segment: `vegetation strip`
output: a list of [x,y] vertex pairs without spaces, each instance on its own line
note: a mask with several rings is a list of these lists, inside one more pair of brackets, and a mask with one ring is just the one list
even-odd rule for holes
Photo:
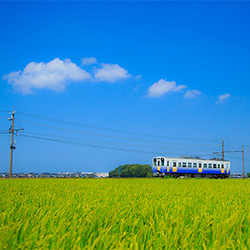
[[193,249],[207,248],[212,249],[228,248],[249,249],[250,221],[250,180],[178,179],[154,179],[150,178],[140,179],[0,179],[0,249],[49,248],[56,249],[61,248],[74,249],[78,248],[117,249],[125,248],[142,249],[148,248],[157,249],[161,248],[174,249],[178,248]]

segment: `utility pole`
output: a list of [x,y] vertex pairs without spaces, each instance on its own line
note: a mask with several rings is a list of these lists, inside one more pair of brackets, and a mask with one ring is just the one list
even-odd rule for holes
[[224,160],[224,140],[222,138],[222,160]]
[[14,108],[13,106],[13,110],[11,113],[10,111],[11,118],[7,119],[10,121],[11,121],[11,126],[9,130],[9,132],[11,135],[10,153],[10,157],[9,172],[9,178],[12,178],[12,174],[13,158],[13,150],[17,148],[14,145],[14,135],[15,131],[16,133],[20,130],[24,130],[22,129],[14,129],[14,120],[16,111],[14,111]]
[[11,118],[9,118],[9,122],[10,121],[12,122],[9,131],[11,133],[11,137],[10,152],[10,158],[9,173],[9,178],[12,178],[12,172],[13,156],[13,151],[15,148],[14,144],[13,146],[14,138],[14,116],[16,112],[15,113],[14,108],[13,106],[13,111],[9,114],[11,114]]
[[245,179],[245,174],[244,161],[244,145],[242,145],[242,154],[243,168],[243,179]]
[[[222,145],[223,147],[222,151],[223,149],[222,154],[223,152],[223,160],[224,158],[224,153],[242,153],[242,160],[243,174],[243,179],[245,179],[245,173],[244,158],[244,145],[242,145],[242,150],[240,151],[234,150],[228,151],[224,151],[224,140]],[[214,154],[221,154],[218,152],[214,152]]]

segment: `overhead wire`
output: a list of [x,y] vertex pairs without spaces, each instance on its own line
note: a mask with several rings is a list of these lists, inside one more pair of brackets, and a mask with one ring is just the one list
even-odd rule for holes
[[[139,150],[126,148],[110,147],[99,145],[90,144],[84,143],[73,142],[67,141],[60,139],[51,138],[47,138],[39,136],[26,135],[24,134],[19,134],[19,136],[24,137],[31,138],[35,139],[42,140],[50,141],[63,143],[76,145],[80,146],[84,146],[98,148],[108,149],[122,151],[127,151],[137,153],[156,154],[160,154],[160,152],[158,151],[151,151]],[[161,154],[166,154],[166,152],[161,152]],[[172,155],[176,153],[171,153]],[[210,155],[208,154],[203,154],[206,155]]]
[[[180,145],[197,146],[215,146],[215,144],[195,144],[167,142],[157,141],[139,139],[131,138],[125,138],[120,136],[108,135],[105,134],[87,132],[63,127],[54,126],[46,124],[29,121],[15,118],[17,119],[16,120],[27,123],[35,125],[57,129],[66,131],[79,133],[89,135],[97,136],[115,139],[119,139],[136,142],[150,143],[159,144],[176,145]],[[132,145],[116,142],[106,142],[108,141],[102,142],[104,141],[90,140],[89,139],[86,141],[93,143],[97,143],[114,144],[116,145],[129,147],[142,146],[140,145]],[[47,139],[55,141],[55,139],[47,138],[42,137],[44,138],[39,137],[39,139],[42,139],[47,140]],[[65,137],[62,139],[79,140],[79,138],[65,138]],[[73,124],[75,125],[76,123],[67,122],[59,120],[61,121],[59,122],[64,122],[69,124]],[[58,121],[58,120],[49,118],[49,120]],[[50,136],[51,138],[51,135],[44,135],[44,134],[41,136]],[[159,153],[159,151],[152,151],[155,153]],[[202,154],[205,155],[209,155],[209,153],[205,153],[207,154]],[[41,118],[42,117],[34,115],[37,117]],[[42,118],[46,119],[48,118],[43,117]],[[55,138],[59,136],[53,136]],[[190,153],[186,153],[184,154],[188,154]],[[60,138],[62,138],[61,135]],[[131,151],[130,148],[129,151]],[[139,152],[141,152],[140,149]]]
[[87,128],[100,130],[113,132],[120,133],[130,134],[142,136],[152,137],[170,139],[188,140],[195,141],[217,141],[219,140],[211,139],[206,139],[196,138],[198,139],[193,138],[175,137],[166,136],[162,135],[156,135],[145,133],[141,133],[137,132],[120,130],[107,128],[97,126],[86,124],[79,123],[68,121],[57,119],[47,117],[38,115],[31,114],[23,112],[19,112],[17,113],[23,115],[27,116],[34,117],[46,120],[73,125],[85,127]]
[[[144,133],[139,133],[137,132],[120,130],[107,128],[97,126],[86,124],[74,122],[57,119],[44,116],[31,114],[24,112],[19,112],[17,113],[25,116],[34,117],[46,120],[48,120],[56,122],[68,124],[85,127],[87,128],[101,130],[120,133],[132,134],[136,135],[154,137],[164,139],[164,138],[169,139],[186,140],[199,141],[219,141],[215,139],[208,139],[194,138],[174,137],[160,135],[156,135]],[[226,141],[232,144],[238,145],[242,145],[240,143],[230,142],[232,141]],[[4,110],[0,110],[0,112],[8,112],[10,111]],[[202,145],[207,146],[210,144],[202,144]],[[247,145],[245,145],[245,147],[250,147]],[[172,143],[177,145],[179,145],[176,143]],[[8,118],[4,118],[2,119],[6,119]],[[212,144],[209,145],[213,146],[212,145]]]
[[73,142],[61,140],[62,139],[45,138],[37,136],[32,136],[28,135],[20,134],[20,136],[25,137],[41,140],[43,140],[57,142],[68,144],[71,144],[80,146],[84,146],[98,148],[110,149],[114,150],[123,151],[135,152],[142,153],[157,153],[154,151],[149,151],[135,150],[123,148],[111,147],[97,145],[82,143]]
[[[130,144],[118,142],[102,141],[87,139],[61,136],[45,134],[34,133],[24,131],[26,132],[17,134],[23,137],[35,139],[50,141],[88,147],[101,148],[122,151],[134,152],[139,153],[149,153],[160,154],[160,151],[150,151],[140,150],[128,148],[123,148],[119,146],[131,147],[140,146],[146,147],[147,145]],[[83,134],[109,138],[126,140],[130,141],[148,143],[159,144],[176,145],[197,146],[220,146],[217,144],[195,144],[185,143],[156,141],[139,139],[131,138],[127,138],[119,136],[109,135],[104,134],[87,132],[73,129],[55,126],[40,123],[19,119],[16,118],[16,120],[34,125],[46,127],[56,129]],[[175,137],[162,136],[136,132],[119,130],[106,128],[85,124],[60,120],[42,116],[29,114],[22,112],[18,112],[18,114],[29,116],[56,122],[72,125],[79,126],[91,129],[107,131],[111,132],[128,134],[166,139],[186,140],[193,141],[219,141],[212,139],[202,139]],[[0,135],[5,135],[9,134],[9,130],[0,130]],[[100,143],[117,145],[120,147],[113,147],[100,145]],[[83,142],[68,141],[73,140],[89,142],[95,144],[81,143]],[[227,143],[237,145],[242,145],[241,144],[230,141]],[[204,154],[198,154],[200,155],[207,156],[212,155],[209,153]],[[240,158],[229,156],[230,158],[234,158],[240,160]],[[0,110],[0,112],[10,112],[5,110]],[[4,117],[0,117],[0,119],[9,119]],[[170,153],[173,155],[178,155],[175,153]],[[29,135],[25,134],[26,133],[34,135]],[[248,158],[244,160],[249,161]],[[166,155],[166,152],[162,153]],[[249,145],[244,145],[247,147]]]
[[[191,146],[217,146],[219,145],[211,144],[193,144],[183,143],[155,141],[150,140],[146,140],[131,138],[125,138],[120,136],[106,135],[103,134],[86,132],[72,129],[55,126],[33,122],[16,118],[16,120],[18,120],[22,122],[29,123],[35,125],[57,129],[73,132],[103,137],[133,141],[137,142],[137,141],[145,143],[163,144],[174,145],[186,145],[190,147]],[[27,113],[21,112],[17,112],[20,114],[26,115],[31,117],[35,117],[48,120],[74,125],[87,127],[88,128],[98,129],[106,131],[117,132],[121,133],[134,134],[142,136],[158,137],[162,139],[165,138],[171,139],[198,140],[207,140],[205,139],[197,139],[185,138],[171,137],[159,136],[148,134],[139,133],[127,131],[117,130],[104,128],[90,125],[83,124],[72,122],[65,121],[51,118],[37,115],[32,115]],[[134,145],[117,142],[98,141],[96,140],[84,139],[82,140],[90,142],[99,143],[112,144],[132,147],[137,146],[143,146],[141,145]],[[56,138],[61,137],[59,138],[74,140],[80,140],[82,139],[69,137],[54,136],[46,134],[39,134],[43,136],[48,136]],[[212,141],[217,141],[215,140],[209,140]],[[1,111],[4,112],[8,112],[6,111]]]
[[[228,158],[239,159],[237,160],[242,160],[242,158],[236,157],[230,155]],[[244,159],[244,161],[250,161],[249,159]]]
[[9,130],[0,130],[0,134],[9,134]]
[[[103,141],[90,139],[71,137],[54,135],[46,134],[36,133],[24,131],[19,131],[23,134],[28,134],[42,136],[56,138],[58,138],[66,140],[72,140],[88,142],[95,143],[99,143],[110,144],[122,146],[133,147],[152,147],[152,145],[143,144],[130,144],[118,142],[110,141]],[[179,147],[178,149],[180,149]],[[187,149],[186,147],[185,149]],[[204,154],[203,152],[202,154]],[[206,153],[205,155],[207,155]]]
[[[238,143],[234,142],[228,141],[229,144],[237,145],[238,146],[242,146],[243,144]],[[249,145],[244,144],[244,148],[245,147],[250,147]]]
[[[85,132],[83,131],[66,128],[55,126],[45,124],[19,119],[16,118],[16,120],[26,123],[27,123],[39,126],[48,127],[50,128],[62,130],[72,132],[84,134],[110,138],[117,139],[127,140],[132,141],[137,141],[158,144],[162,144],[181,145],[186,145],[203,146],[212,146],[211,144],[195,144],[179,143],[167,142],[157,141],[145,140],[141,139],[129,138],[117,136],[100,134],[99,133]],[[216,145],[212,145],[214,146]]]

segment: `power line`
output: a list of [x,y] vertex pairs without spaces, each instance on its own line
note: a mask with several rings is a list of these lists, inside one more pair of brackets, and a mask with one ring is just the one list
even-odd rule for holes
[[152,137],[170,139],[188,140],[195,141],[217,141],[219,140],[209,139],[200,139],[202,138],[197,139],[191,138],[175,137],[163,136],[150,134],[144,133],[140,133],[131,131],[127,131],[114,129],[105,128],[97,126],[86,124],[79,123],[73,122],[57,119],[47,117],[43,116],[30,114],[23,112],[18,112],[18,114],[19,114],[27,116],[34,117],[38,118],[52,121],[62,123],[69,124],[73,125],[80,126],[92,129],[107,131],[119,133],[131,134],[135,135]]
[[78,145],[90,147],[99,148],[109,149],[121,151],[127,151],[141,153],[157,153],[154,151],[148,151],[136,150],[121,148],[110,147],[104,146],[94,145],[82,143],[71,142],[57,139],[47,138],[40,137],[36,136],[32,136],[21,134],[20,135],[20,136],[25,137],[33,138],[34,139],[50,141],[63,143],[68,144]]
[[[55,135],[45,134],[29,132],[25,131],[26,132],[21,133],[35,135],[46,137],[58,138],[66,140],[86,141],[88,142],[97,143],[111,144],[115,145],[131,147],[152,147],[151,143],[150,145],[144,144],[145,145],[139,144],[130,144],[118,142],[108,141],[102,141],[90,139],[81,138],[69,137]],[[202,154],[207,155],[209,154],[204,154],[204,153]],[[180,149],[179,147],[178,149]]]
[[[109,147],[105,146],[97,145],[82,143],[72,142],[59,139],[50,138],[46,138],[38,136],[33,136],[22,134],[20,134],[20,136],[25,137],[41,140],[51,141],[56,142],[68,144],[71,144],[80,146],[84,146],[98,148],[108,149],[121,151],[125,151],[137,153],[155,154],[168,154],[165,152],[163,153],[162,151],[161,153],[158,151],[152,151],[138,150],[126,148]],[[175,153],[170,153],[173,155],[178,155]],[[210,154],[205,154],[208,155]]]
[[[172,155],[180,155],[180,151],[178,154],[174,153],[161,152],[165,151],[161,145],[161,150],[155,151],[155,145],[153,150],[147,150],[137,149],[139,146],[140,148],[145,147],[152,146],[151,144],[157,144],[178,145],[176,146],[184,145],[189,146],[185,149],[189,150],[195,146],[218,146],[218,144],[192,144],[188,143],[168,142],[152,140],[147,140],[134,138],[130,138],[106,134],[95,133],[72,129],[65,127],[61,127],[40,123],[25,120],[17,119],[15,117],[15,120],[22,122],[44,127],[78,133],[88,135],[129,141],[134,142],[138,142],[149,143],[151,145],[143,144],[145,145],[135,144],[129,144],[116,141],[102,141],[90,139],[71,137],[56,135],[43,134],[28,132],[23,133],[19,134],[20,136],[32,139],[48,141],[81,146],[96,148],[106,149],[120,151],[124,151],[136,153],[153,154],[163,155],[167,154]],[[92,129],[107,131],[111,132],[120,133],[143,136],[160,138],[163,139],[173,139],[195,141],[216,141],[218,140],[206,139],[198,139],[171,137],[162,136],[140,133],[128,131],[118,130],[105,128],[89,125],[66,121],[35,115],[19,112],[21,114],[29,116],[43,119],[56,122],[79,126]],[[14,116],[15,112],[13,108],[12,117],[13,118],[8,119],[12,121],[12,125],[10,130],[0,130],[0,135],[6,135],[11,133],[11,141],[10,172],[9,176],[11,177],[12,169],[12,159],[13,149],[15,149],[15,145],[13,143],[13,137],[19,129],[14,129]],[[211,153],[206,153],[202,154],[197,154],[201,156],[209,156]],[[224,151],[224,147],[221,154],[227,153],[231,151]],[[243,157],[243,170],[244,168],[244,156]],[[243,150],[243,155],[244,153],[244,146],[242,146]],[[0,117],[2,119],[6,119],[8,118]],[[186,154],[194,155],[195,154],[185,153]],[[0,111],[1,112],[9,112],[7,111]],[[232,157],[232,158],[239,159],[239,158]]]
[[[243,143],[239,143],[228,141],[227,141],[227,143],[239,146],[243,145],[241,144]],[[250,147],[249,145],[246,145],[244,144],[245,147]]]
[[[60,127],[54,126],[49,125],[45,124],[38,123],[25,120],[17,119],[16,117],[16,120],[27,123],[39,126],[48,127],[50,128],[62,130],[72,132],[84,134],[97,136],[111,138],[115,139],[119,139],[133,141],[137,141],[151,143],[164,144],[179,145],[183,145],[202,146],[208,146],[208,145],[212,146],[211,144],[195,144],[179,143],[165,142],[157,141],[141,140],[143,139],[128,138],[117,136],[107,135],[95,133],[86,132],[72,129]],[[214,146],[216,145],[212,145]]]
[[[229,158],[238,159],[238,160],[242,160],[242,159],[237,157],[229,156]],[[249,159],[243,159],[246,161],[250,161]]]

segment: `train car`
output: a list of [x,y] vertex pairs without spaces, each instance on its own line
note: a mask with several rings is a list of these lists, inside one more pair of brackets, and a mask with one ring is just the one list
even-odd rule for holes
[[183,157],[175,158],[159,156],[153,158],[153,177],[159,177],[170,176],[179,177],[214,178],[228,178],[230,174],[230,161],[218,159],[211,159],[207,160],[196,157]]

